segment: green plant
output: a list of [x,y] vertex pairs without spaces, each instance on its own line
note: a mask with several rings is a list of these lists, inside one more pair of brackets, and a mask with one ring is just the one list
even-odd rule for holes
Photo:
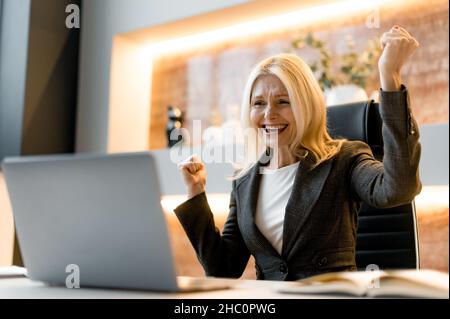
[[300,37],[292,41],[292,46],[297,49],[306,47],[310,47],[319,50],[320,57],[319,61],[313,62],[310,66],[311,69],[317,76],[318,81],[322,89],[324,90],[331,87],[336,84],[330,73],[331,59],[331,54],[329,50],[325,47],[325,42],[314,37],[313,33],[309,33],[304,37]]
[[353,37],[349,35],[347,37],[347,44],[348,52],[337,58],[341,63],[339,69],[341,74],[333,76],[330,71],[332,54],[326,47],[325,41],[318,39],[310,32],[306,36],[295,39],[291,42],[293,48],[298,49],[309,47],[319,50],[320,57],[318,61],[314,62],[310,66],[312,70],[316,75],[319,83],[324,91],[337,84],[350,83],[366,88],[368,78],[371,76],[373,70],[377,64],[377,61],[381,52],[381,48],[377,38],[369,40],[367,47],[361,54],[356,51],[355,44]]
[[348,82],[355,84],[365,89],[367,82],[367,80],[370,76],[374,68],[377,64],[377,60],[381,52],[381,48],[377,39],[369,40],[366,50],[359,54],[356,52],[354,40],[351,36],[348,36],[347,41],[347,45],[349,52],[342,56],[342,64],[340,68],[341,72],[345,75]]

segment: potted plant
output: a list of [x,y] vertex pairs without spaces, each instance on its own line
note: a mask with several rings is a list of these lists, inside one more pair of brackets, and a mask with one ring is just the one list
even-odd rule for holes
[[377,64],[381,49],[376,38],[369,41],[367,47],[362,53],[358,53],[355,48],[355,43],[351,35],[347,36],[347,52],[338,58],[340,74],[336,75],[332,75],[330,70],[332,57],[331,52],[327,49],[324,41],[317,38],[310,32],[306,36],[295,39],[291,42],[293,49],[299,49],[309,47],[319,51],[319,60],[309,65],[316,76],[321,87],[325,94],[327,105],[334,105],[359,101],[368,99],[365,89],[366,89],[367,81]]

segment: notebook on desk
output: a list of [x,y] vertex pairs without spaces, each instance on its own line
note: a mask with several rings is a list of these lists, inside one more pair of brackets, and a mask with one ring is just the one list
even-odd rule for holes
[[229,288],[231,281],[212,278],[195,278],[177,277],[165,216],[161,206],[158,175],[152,153],[141,153],[106,155],[68,155],[9,158],[4,161],[3,168],[12,205],[18,239],[29,278],[45,282],[51,285],[66,285],[79,283],[80,287],[101,287],[169,291],[197,291]]
[[284,293],[313,294],[343,294],[361,297],[407,297],[430,298],[449,298],[449,278],[448,274],[432,270],[391,270],[389,271],[381,271],[337,272],[318,275],[291,283],[288,285],[278,287],[277,291]]

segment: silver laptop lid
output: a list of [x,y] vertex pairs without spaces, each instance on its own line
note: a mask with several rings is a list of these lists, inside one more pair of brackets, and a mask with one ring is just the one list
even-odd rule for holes
[[159,184],[155,162],[151,153],[143,153],[104,155],[68,155],[9,158],[4,161],[3,166],[7,185],[12,204],[17,233],[25,265],[31,279],[44,281],[50,284],[64,285],[71,269],[69,265],[76,265],[79,269],[81,287],[88,286],[159,290],[177,290],[176,275],[166,222],[161,206]]

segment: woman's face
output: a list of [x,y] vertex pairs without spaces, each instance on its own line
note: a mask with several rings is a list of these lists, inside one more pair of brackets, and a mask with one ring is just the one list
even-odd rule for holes
[[266,138],[266,143],[273,146],[276,141],[279,147],[288,145],[290,141],[290,132],[295,129],[295,122],[287,90],[279,78],[274,75],[261,75],[256,80],[253,86],[250,104],[250,120],[253,126],[264,129]]

